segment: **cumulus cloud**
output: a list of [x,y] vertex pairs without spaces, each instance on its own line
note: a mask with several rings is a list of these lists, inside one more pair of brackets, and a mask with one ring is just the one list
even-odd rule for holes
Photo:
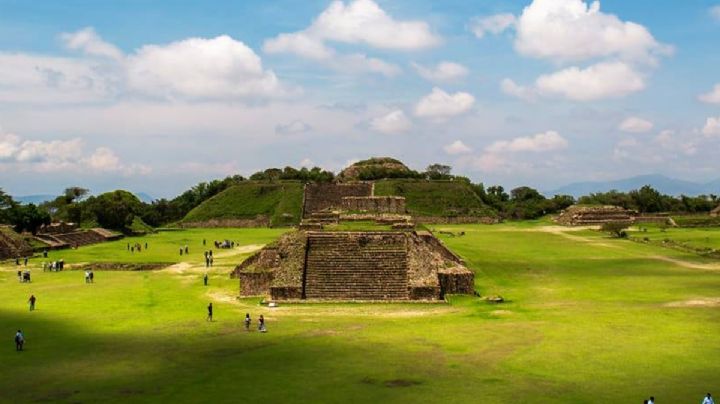
[[124,56],[123,52],[114,45],[103,40],[95,31],[92,27],[87,27],[76,32],[70,33],[62,33],[61,38],[68,49],[78,50],[88,55],[104,57],[117,60],[122,60]]
[[425,79],[432,82],[451,82],[456,81],[466,76],[469,72],[467,68],[461,64],[445,61],[439,63],[433,67],[426,67],[416,63],[412,63],[412,65],[418,74]]
[[535,0],[524,9],[516,24],[517,36],[515,42],[515,49],[525,56],[550,59],[557,61],[580,61],[608,57],[615,57],[627,60],[653,63],[659,55],[665,55],[671,52],[671,48],[658,42],[646,27],[636,23],[621,20],[615,15],[604,13],[600,10],[600,1],[594,1],[589,4],[582,0]]
[[513,27],[516,23],[517,19],[513,14],[506,13],[504,14],[498,14],[486,17],[477,17],[472,20],[470,24],[470,30],[474,33],[477,38],[482,38],[488,33],[496,35],[501,33]]
[[596,100],[622,97],[643,90],[645,86],[644,76],[624,62],[606,62],[593,65],[583,69],[576,67],[571,67],[549,74],[538,77],[533,87],[526,87],[518,85],[511,80],[505,79],[502,85],[505,93],[524,99],[531,99],[535,96],[558,97],[576,101],[592,101]]
[[394,134],[406,132],[412,127],[412,124],[405,114],[402,110],[395,110],[383,116],[375,118],[370,121],[370,128],[375,131],[386,134]]
[[89,154],[84,151],[84,142],[80,139],[44,141],[38,140],[26,140],[14,134],[0,133],[0,171],[15,170],[22,172],[30,171],[43,173],[52,172],[59,170],[99,172],[110,172],[122,174],[131,174],[139,172],[148,172],[150,168],[139,164],[124,165],[111,149],[104,147],[99,147]]
[[457,155],[471,153],[472,149],[459,140],[457,140],[443,147],[443,150],[448,154],[453,155]]
[[716,5],[716,6],[711,7],[709,11],[711,16],[717,21],[720,21],[720,5]]
[[710,92],[703,94],[699,96],[699,100],[706,103],[719,104],[720,104],[720,84],[716,84],[712,90]]
[[309,131],[313,128],[310,125],[300,120],[295,120],[289,123],[277,125],[275,128],[275,133],[283,135],[304,133]]
[[537,134],[533,136],[516,138],[509,141],[497,141],[488,146],[485,150],[491,153],[514,152],[543,152],[557,150],[567,148],[568,144],[567,140],[563,138],[560,134],[554,131],[549,131]]
[[163,45],[145,45],[128,58],[128,84],[131,89],[150,95],[171,97],[175,96],[195,98],[239,98],[251,96],[262,96],[269,97],[285,95],[286,92],[273,72],[263,68],[260,57],[243,43],[228,36],[224,35],[212,39],[192,38]]
[[624,132],[633,133],[645,133],[650,131],[654,127],[653,123],[647,120],[637,117],[628,117],[621,122],[618,129]]
[[706,122],[702,130],[702,134],[708,137],[720,136],[720,116],[718,117],[711,117],[707,118]]
[[356,0],[348,4],[341,1],[334,1],[315,19],[309,27],[301,31],[281,34],[265,41],[263,49],[268,53],[290,53],[300,57],[321,62],[328,67],[345,72],[364,72],[377,73],[387,76],[394,76],[400,72],[399,67],[376,58],[369,57],[362,53],[340,54],[328,46],[325,42],[335,42],[347,44],[359,44],[381,49],[408,51],[434,47],[441,42],[440,38],[430,31],[428,24],[422,21],[398,21],[389,16],[378,4],[371,0]]
[[429,94],[419,100],[415,107],[415,115],[419,117],[441,120],[468,112],[475,103],[475,99],[471,94],[464,92],[457,92],[453,94],[449,94],[441,89],[436,87]]

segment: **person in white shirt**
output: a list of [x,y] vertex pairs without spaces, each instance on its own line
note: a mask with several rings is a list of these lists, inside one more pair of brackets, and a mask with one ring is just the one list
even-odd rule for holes
[[714,404],[714,401],[710,393],[707,393],[706,397],[703,399],[702,404]]

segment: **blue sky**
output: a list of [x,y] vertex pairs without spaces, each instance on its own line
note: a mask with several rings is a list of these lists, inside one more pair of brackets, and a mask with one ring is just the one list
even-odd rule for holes
[[720,1],[706,1],[534,0],[516,1],[200,1],[0,1],[0,186],[14,194],[55,193],[70,185],[83,185],[96,192],[122,188],[170,197],[197,182],[236,173],[247,175],[266,166],[318,165],[335,171],[354,160],[378,154],[399,157],[418,170],[435,161],[450,164],[460,173],[487,184],[525,185],[547,190],[573,181],[614,179],[651,172],[700,181],[719,178],[720,114]]

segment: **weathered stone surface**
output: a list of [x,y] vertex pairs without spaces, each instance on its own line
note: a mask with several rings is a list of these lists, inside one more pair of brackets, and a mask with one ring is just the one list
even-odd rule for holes
[[454,268],[449,268],[438,271],[438,276],[440,284],[441,294],[443,296],[450,294],[474,294],[474,274],[470,271],[463,267],[456,267]]
[[622,222],[633,223],[637,214],[636,212],[616,206],[591,206],[573,205],[561,212],[554,220],[559,224],[568,226],[591,225],[600,225],[610,222]]
[[[78,229],[71,224],[65,224],[73,226],[61,226],[52,229],[52,232],[47,232],[47,226],[44,233],[38,232],[34,238],[46,244],[52,249],[76,247],[120,239],[124,236],[102,228],[86,229]],[[73,231],[61,234],[60,229],[68,229],[75,228]]]
[[342,199],[345,197],[367,197],[372,196],[373,190],[373,183],[359,182],[361,183],[338,184],[336,183],[306,184],[304,193],[303,210],[303,217],[308,218],[314,213],[326,211],[338,210],[342,209]]
[[24,240],[22,236],[14,231],[11,226],[0,226],[0,259],[23,257],[32,255],[32,247]]
[[720,206],[718,206],[718,207],[711,211],[710,214],[712,217],[716,217],[720,216]]
[[238,276],[240,280],[241,290],[241,296],[255,296],[266,295],[271,285],[271,283],[274,277],[274,271],[270,270],[271,271],[259,272],[240,272]]
[[256,227],[262,228],[263,227],[270,227],[270,218],[265,215],[259,215],[252,219],[215,219],[199,222],[183,222],[179,225],[184,228],[216,228],[239,227],[255,228]]
[[367,197],[342,197],[342,209],[346,211],[355,212],[362,212],[384,214],[405,214],[406,212],[405,197],[385,196],[369,196]]

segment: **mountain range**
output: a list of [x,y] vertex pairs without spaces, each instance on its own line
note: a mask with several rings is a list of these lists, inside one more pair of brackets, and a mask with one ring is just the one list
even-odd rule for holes
[[672,178],[659,174],[651,174],[637,176],[611,181],[593,181],[572,183],[561,187],[551,191],[545,192],[546,195],[570,195],[577,197],[591,193],[604,192],[615,190],[625,192],[640,188],[646,185],[650,185],[661,193],[675,196],[684,195],[694,196],[704,194],[720,194],[720,179],[705,183],[694,182]]

